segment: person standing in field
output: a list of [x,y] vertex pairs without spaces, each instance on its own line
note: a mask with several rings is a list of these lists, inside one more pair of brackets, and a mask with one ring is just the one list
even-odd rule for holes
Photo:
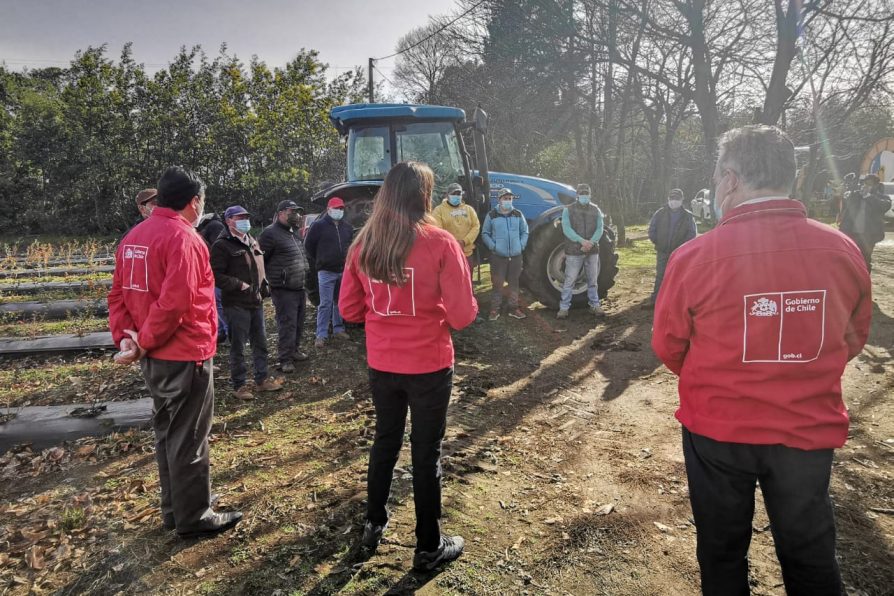
[[519,301],[519,283],[523,265],[523,254],[529,235],[528,224],[523,214],[512,206],[515,196],[509,188],[502,188],[498,194],[498,205],[486,215],[482,230],[482,240],[491,252],[490,262],[492,286],[490,310],[488,320],[493,321],[499,320],[504,289],[504,284],[508,284],[508,316],[518,319],[525,319],[527,315],[521,309]]
[[605,313],[601,306],[598,291],[598,279],[600,267],[599,252],[599,243],[604,231],[604,218],[600,208],[591,202],[591,190],[589,184],[578,184],[576,201],[564,209],[562,215],[562,228],[565,239],[565,254],[564,279],[557,319],[567,319],[572,300],[573,290],[582,269],[585,275],[587,284],[587,297],[590,310],[596,317],[603,318]]
[[120,350],[114,360],[123,366],[138,362],[153,400],[153,427],[156,438],[156,453],[161,489],[162,525],[184,537],[195,537],[219,533],[235,526],[242,518],[242,512],[215,512],[211,506],[209,451],[208,437],[211,429],[214,402],[213,357],[216,351],[217,322],[214,301],[214,278],[210,267],[208,249],[194,228],[204,209],[204,186],[195,174],[176,166],[167,169],[158,182],[157,206],[149,217],[126,235],[118,247],[112,288],[108,298],[110,331]]
[[459,242],[468,261],[470,270],[474,267],[473,256],[476,241],[481,228],[477,214],[474,208],[463,201],[463,188],[457,183],[453,183],[448,186],[446,195],[439,205],[433,209],[432,214],[437,226],[447,231]]
[[369,460],[367,516],[362,537],[362,546],[375,550],[389,521],[387,507],[393,472],[402,444],[408,408],[413,420],[411,435],[413,487],[416,517],[416,546],[412,567],[426,571],[459,557],[465,545],[462,536],[441,536],[441,476],[440,455],[452,385],[454,356],[450,329],[461,329],[473,322],[479,310],[473,294],[467,261],[457,241],[447,232],[435,226],[430,214],[434,177],[430,167],[418,162],[401,162],[389,170],[373,204],[372,216],[358,234],[349,253],[338,305],[346,321],[365,322],[370,384],[377,426]]
[[679,379],[680,404],[675,416],[682,423],[682,441],[692,509],[697,533],[697,553],[704,595],[749,594],[748,563],[756,485],[760,484],[787,594],[819,595],[844,594],[835,549],[835,526],[829,486],[834,450],[846,443],[849,417],[842,399],[841,379],[847,362],[861,352],[869,332],[872,309],[870,277],[859,249],[847,236],[807,217],[804,204],[787,198],[796,174],[793,142],[777,127],[755,125],[732,130],[722,136],[713,180],[722,217],[714,230],[683,245],[670,256],[662,289],[656,303],[652,344],[655,353]]
[[869,174],[864,177],[862,193],[858,188],[847,194],[840,216],[840,230],[851,238],[859,247],[870,272],[872,268],[871,260],[875,245],[884,239],[885,233],[885,227],[884,215],[891,207],[892,203],[891,199],[883,193],[883,189],[878,176],[874,174]]
[[648,304],[653,305],[660,289],[670,254],[686,242],[696,237],[697,233],[697,228],[694,216],[691,212],[683,208],[683,192],[679,189],[672,189],[668,194],[667,205],[659,209],[653,216],[650,222],[648,232],[649,239],[655,246],[657,255],[656,276],[653,291]]
[[305,286],[308,267],[304,246],[299,234],[299,225],[301,217],[301,208],[293,200],[283,200],[278,205],[274,221],[261,232],[258,241],[263,252],[267,276],[275,309],[278,332],[278,358],[280,370],[285,373],[295,372],[294,362],[308,361],[308,355],[300,349],[306,313],[306,299]]
[[230,356],[231,380],[235,398],[246,401],[253,400],[254,396],[246,381],[247,375],[244,352],[246,341],[250,344],[252,350],[255,387],[260,392],[279,391],[282,387],[281,383],[268,374],[268,351],[264,316],[263,301],[269,293],[262,251],[250,233],[251,226],[250,215],[243,207],[236,205],[225,209],[224,219],[227,229],[213,244],[211,250],[211,264],[217,287],[221,288],[221,297],[230,333]]
[[326,214],[314,221],[307,232],[305,243],[306,253],[310,262],[317,273],[320,301],[317,312],[315,348],[323,348],[330,336],[328,330],[332,327],[332,337],[338,340],[349,340],[336,300],[336,289],[341,282],[347,253],[353,237],[353,227],[344,221],[345,205],[341,198],[333,197],[328,201]]

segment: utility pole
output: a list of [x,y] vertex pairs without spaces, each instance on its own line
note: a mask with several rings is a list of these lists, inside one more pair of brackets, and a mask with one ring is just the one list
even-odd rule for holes
[[374,90],[373,77],[374,59],[369,57],[368,64],[368,101],[370,104],[374,103]]

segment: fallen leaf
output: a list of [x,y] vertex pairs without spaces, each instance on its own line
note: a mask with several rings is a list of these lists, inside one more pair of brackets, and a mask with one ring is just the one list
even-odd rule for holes
[[549,525],[553,525],[557,523],[561,523],[563,518],[559,517],[555,517],[553,518],[549,518],[545,520],[544,521],[545,524]]
[[671,528],[661,523],[656,521],[657,522],[653,522],[657,529],[663,533],[671,533]]
[[96,449],[96,445],[94,444],[92,445],[86,445],[81,447],[76,451],[77,455],[81,457],[85,457],[90,455],[94,453]]
[[43,549],[34,544],[28,551],[26,555],[26,562],[31,569],[40,570],[45,567],[45,562],[43,554]]
[[615,507],[615,503],[609,503],[598,508],[595,512],[596,515],[608,515],[613,511]]

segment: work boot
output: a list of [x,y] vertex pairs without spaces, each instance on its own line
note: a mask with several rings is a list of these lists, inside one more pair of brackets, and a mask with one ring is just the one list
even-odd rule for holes
[[569,311],[566,309],[559,309],[556,315],[556,319],[562,320],[563,319],[567,319],[568,317]]
[[326,338],[321,337],[317,337],[314,342],[314,347],[317,349],[322,349],[325,347],[326,343]]
[[492,309],[489,314],[488,319],[490,321],[494,321],[498,320],[500,316],[500,312],[496,309]]
[[243,515],[239,510],[235,512],[214,512],[202,519],[194,526],[186,529],[178,530],[178,535],[182,538],[194,538],[209,537],[226,531],[234,527],[242,519]]
[[347,332],[341,331],[343,332],[338,332],[333,335],[333,338],[337,340],[344,341],[349,341],[350,337]]
[[297,349],[293,356],[293,360],[296,362],[301,362],[306,361],[309,359],[309,355]]
[[[168,531],[176,529],[175,519],[173,513],[167,513],[163,515],[163,528]],[[220,499],[220,495],[216,493],[210,495],[209,504],[210,507],[214,507]]]
[[277,391],[282,389],[282,383],[268,376],[262,383],[257,385],[257,390],[264,392],[270,392]]
[[288,374],[288,373],[292,373],[296,370],[294,365],[290,362],[286,362],[282,364],[281,364],[279,368],[281,372]]
[[250,401],[256,399],[247,385],[243,385],[234,391],[234,395],[237,399],[245,401]]
[[606,314],[600,305],[595,305],[590,307],[590,312],[594,314],[597,318],[603,318],[607,315]]
[[368,520],[365,523],[363,533],[361,540],[361,546],[372,551],[376,549],[380,542],[385,529],[387,528],[387,523],[383,525],[377,525]]
[[514,309],[510,309],[507,316],[517,319],[524,319],[528,317],[519,307]]
[[457,559],[462,554],[464,547],[464,539],[460,536],[447,537],[442,535],[440,545],[437,550],[428,552],[418,552],[414,555],[413,564],[413,569],[419,571],[431,571],[440,565]]

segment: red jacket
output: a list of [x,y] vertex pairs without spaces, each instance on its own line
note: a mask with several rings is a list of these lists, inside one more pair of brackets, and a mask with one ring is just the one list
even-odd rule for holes
[[454,365],[454,353],[450,329],[462,329],[475,320],[479,308],[473,294],[467,261],[457,241],[447,231],[429,225],[417,236],[404,267],[409,281],[400,287],[369,279],[359,268],[357,248],[349,253],[340,289],[339,310],[345,321],[365,322],[368,365],[373,369],[386,372],[409,374],[431,373]]
[[210,267],[208,247],[191,224],[170,208],[156,207],[148,219],[134,227],[122,240],[117,250],[112,289],[108,297],[110,329],[116,345],[126,336],[124,329],[138,330],[138,342],[151,358],[178,361],[205,361],[216,353],[217,320],[214,292],[214,278]]
[[861,352],[868,335],[872,308],[870,279],[861,253],[850,239],[826,225],[807,219],[803,204],[786,198],[736,207],[724,217],[716,229],[680,247],[671,255],[656,305],[652,345],[659,358],[679,377],[680,405],[675,417],[690,431],[719,441],[752,444],[779,444],[807,450],[841,447],[847,438],[848,416],[842,399],[841,378],[847,361]]

